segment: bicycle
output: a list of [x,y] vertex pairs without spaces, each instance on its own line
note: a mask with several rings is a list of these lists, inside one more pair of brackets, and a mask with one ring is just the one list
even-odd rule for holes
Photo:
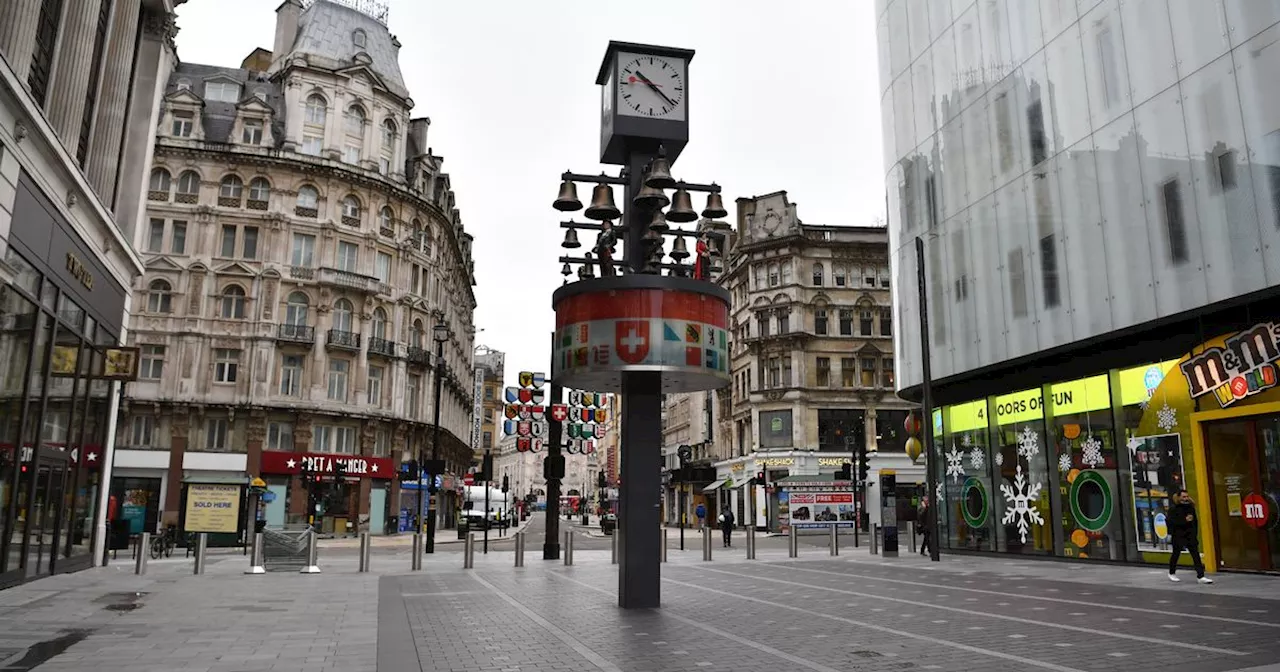
[[171,557],[176,546],[176,528],[170,526],[163,534],[158,536],[152,540],[150,550],[150,557],[153,559],[159,559],[162,555],[165,557]]

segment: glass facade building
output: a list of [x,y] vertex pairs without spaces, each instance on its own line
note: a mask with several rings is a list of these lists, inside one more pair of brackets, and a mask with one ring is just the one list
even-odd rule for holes
[[1159,562],[1168,537],[1163,512],[1170,488],[1187,487],[1201,510],[1201,547],[1221,568],[1280,571],[1276,500],[1280,492],[1279,393],[1273,388],[1280,367],[1280,87],[1280,0],[881,0],[876,3],[885,165],[893,272],[900,288],[918,288],[917,240],[923,241],[924,292],[897,292],[897,382],[902,395],[918,399],[923,381],[920,294],[928,306],[928,353],[935,396],[933,465],[942,477],[943,548]]

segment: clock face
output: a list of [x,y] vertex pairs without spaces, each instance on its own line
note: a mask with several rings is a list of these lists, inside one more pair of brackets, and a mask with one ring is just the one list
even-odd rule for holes
[[685,76],[685,64],[682,60],[658,56],[619,53],[617,61],[618,110],[620,114],[661,119],[684,120],[686,107]]

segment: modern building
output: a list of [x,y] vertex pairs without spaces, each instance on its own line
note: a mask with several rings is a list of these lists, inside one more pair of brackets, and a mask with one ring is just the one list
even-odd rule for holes
[[[904,501],[918,495],[914,484],[924,472],[905,457],[902,426],[912,405],[894,395],[893,331],[887,231],[882,227],[825,226],[802,223],[785,191],[737,200],[736,235],[732,235],[719,282],[731,293],[732,385],[713,402],[708,394],[693,413],[704,436],[714,436],[715,481],[701,487],[704,494],[730,487],[716,498],[720,506],[731,505],[738,521],[778,530],[785,524],[785,511],[779,511],[781,488],[788,483],[830,480],[861,444],[871,455],[872,472],[888,466],[898,470]],[[770,486],[741,487],[762,470]],[[879,499],[873,488],[868,508],[874,509]],[[681,428],[685,412],[673,419],[673,427]]]
[[150,160],[149,139],[159,95],[156,82],[165,78],[173,62],[173,7],[183,0],[9,0],[0,3],[0,578],[0,586],[89,567],[102,555],[108,499],[102,484],[109,480],[119,383],[130,376],[134,359],[121,348],[129,325],[130,288],[143,266],[130,244]]
[[[274,49],[256,49],[237,67],[182,63],[164,78],[144,222],[132,240],[147,269],[133,287],[133,324],[129,342],[140,348],[141,374],[127,387],[112,492],[134,505],[137,528],[182,523],[186,493],[193,484],[245,484],[256,476],[267,482],[266,524],[272,526],[317,520],[325,533],[392,532],[410,526],[418,496],[396,478],[404,461],[437,457],[445,461],[436,508],[443,528],[454,521],[462,476],[471,464],[474,278],[471,245],[447,174],[427,143],[428,118],[410,118],[414,105],[398,66],[399,43],[374,4],[343,0],[283,1],[277,10]],[[433,447],[435,404],[441,405],[440,445]],[[309,505],[312,483],[323,493],[319,515]],[[315,466],[323,483],[305,480],[300,471]],[[345,478],[338,480],[335,465],[345,465]]]
[[1184,487],[1198,504],[1201,547],[1211,568],[1280,571],[1280,389],[1280,95],[1273,83],[1280,74],[1280,2],[1177,2],[914,3],[894,0],[877,2],[885,157],[893,271],[896,282],[898,386],[902,395],[919,401],[925,381],[916,245],[923,247],[935,464],[943,549],[1163,564],[1169,560],[1169,497]]

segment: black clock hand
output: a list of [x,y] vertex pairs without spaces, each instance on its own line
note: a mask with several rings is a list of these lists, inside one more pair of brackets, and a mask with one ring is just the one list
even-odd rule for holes
[[676,103],[670,99],[664,92],[637,69],[636,73],[637,77],[647,85],[665,101],[670,105],[674,107]]

